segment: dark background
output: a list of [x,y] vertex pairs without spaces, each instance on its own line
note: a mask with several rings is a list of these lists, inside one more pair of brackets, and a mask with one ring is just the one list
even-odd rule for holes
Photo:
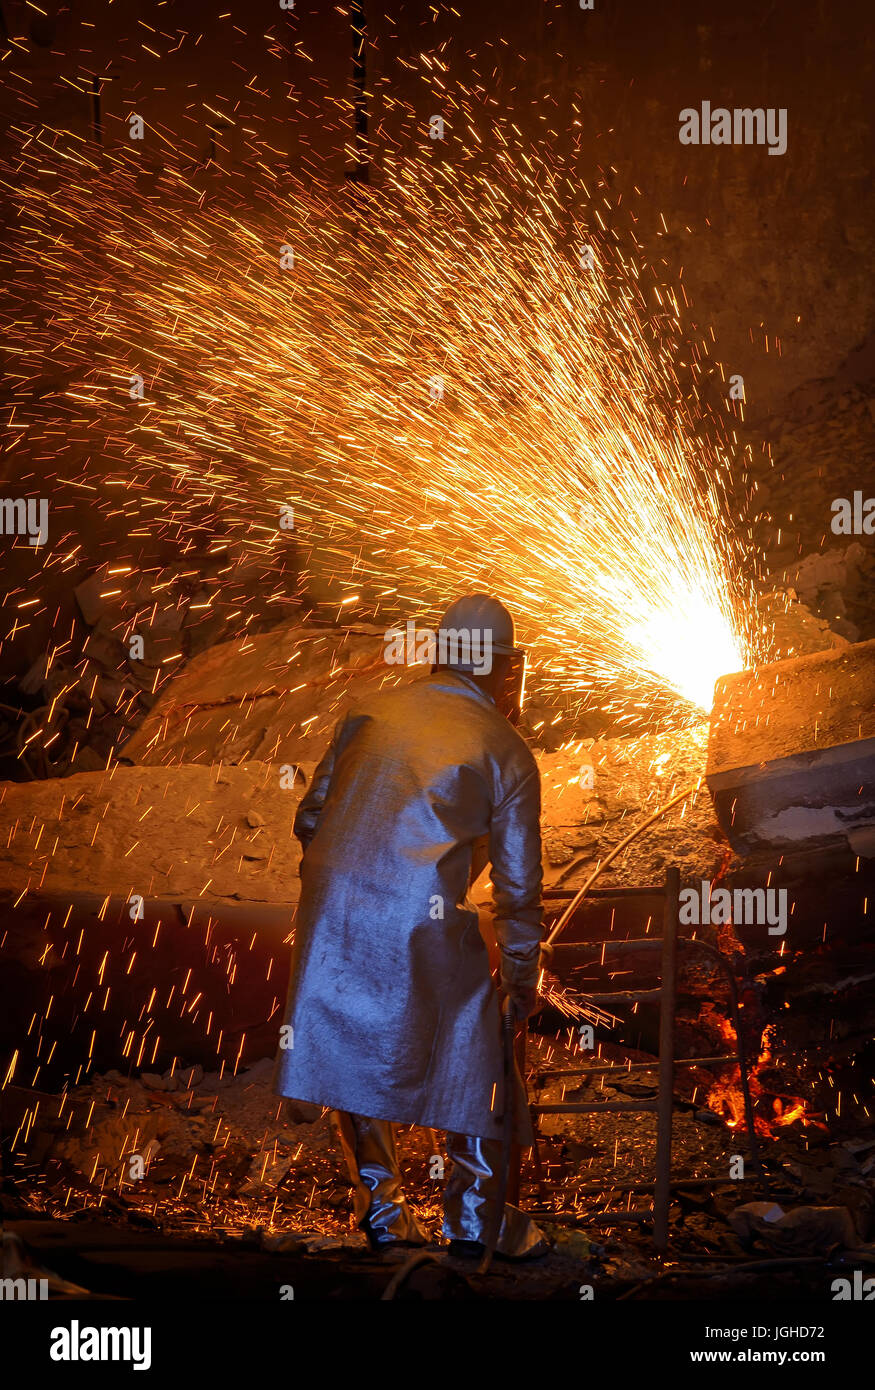
[[[815,0],[742,0],[732,5],[706,0],[597,0],[593,12],[580,10],[576,0],[516,0],[512,6],[492,0],[433,7],[421,0],[366,1],[372,154],[378,180],[382,150],[401,135],[403,104],[419,110],[426,124],[434,101],[406,64],[422,51],[441,51],[452,80],[484,84],[528,136],[545,130],[558,149],[576,147],[581,179],[591,187],[599,170],[636,205],[640,238],[664,258],[671,277],[681,273],[698,323],[714,326],[718,356],[746,378],[750,412],[771,410],[802,381],[834,374],[869,339],[873,306],[870,94],[873,88],[873,29],[868,5]],[[0,119],[19,124],[28,109],[33,120],[91,136],[91,99],[72,85],[101,77],[105,144],[124,139],[126,117],[135,110],[168,141],[163,155],[208,154],[213,134],[220,163],[247,159],[247,125],[269,142],[279,162],[342,179],[351,127],[352,45],[348,6],[297,0],[293,13],[280,10],[279,0],[123,0],[44,1],[45,18],[19,0],[1,0],[7,34],[36,40],[8,58]],[[678,141],[678,112],[705,99],[722,105],[788,108],[788,151],[771,157],[764,147],[688,147]],[[868,358],[846,364],[851,380],[868,370]]]

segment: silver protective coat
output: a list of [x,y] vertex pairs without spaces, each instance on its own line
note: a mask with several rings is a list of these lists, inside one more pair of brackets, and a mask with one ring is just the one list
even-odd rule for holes
[[[359,1115],[500,1139],[504,1091],[498,998],[474,907],[467,899],[475,844],[487,837],[504,985],[513,993],[535,986],[542,929],[539,771],[528,745],[473,680],[444,669],[417,683],[377,694],[355,707],[342,719],[299,807],[294,829],[304,849],[286,1021],[292,1046],[280,1053],[276,1089],[283,1095]],[[518,1078],[514,1100],[516,1140],[532,1143],[531,1124]]]

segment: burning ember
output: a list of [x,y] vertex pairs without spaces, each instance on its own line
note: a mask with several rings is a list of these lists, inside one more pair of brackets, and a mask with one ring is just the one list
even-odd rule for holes
[[[756,1134],[766,1138],[774,1138],[776,1130],[798,1121],[805,1127],[814,1126],[827,1131],[827,1126],[813,1114],[804,1098],[774,1095],[762,1082],[762,1072],[773,1061],[766,1029],[756,1064],[750,1069],[749,1082]],[[707,1107],[722,1116],[729,1128],[743,1127],[745,1123],[743,1095],[736,1066],[731,1076],[715,1081],[707,1094]],[[734,1050],[737,1045],[737,1036],[731,1020],[714,1013],[712,1019],[719,1027],[728,1050]]]

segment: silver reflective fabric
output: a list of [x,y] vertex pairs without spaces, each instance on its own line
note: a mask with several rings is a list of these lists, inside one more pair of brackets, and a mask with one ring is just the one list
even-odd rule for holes
[[339,1113],[336,1117],[350,1176],[355,1186],[355,1216],[360,1227],[367,1233],[370,1243],[377,1247],[395,1244],[399,1242],[421,1245],[427,1244],[429,1238],[411,1211],[403,1193],[395,1140],[394,1128],[390,1122],[363,1116]]
[[[535,986],[541,930],[540,774],[528,745],[471,679],[443,670],[418,683],[375,695],[353,708],[339,724],[299,809],[294,828],[305,849],[286,1018],[294,1045],[280,1054],[276,1078],[279,1094],[354,1114],[499,1139],[504,1096],[498,999],[474,908],[467,900],[475,841],[488,836],[503,981],[511,993]],[[524,1145],[533,1142],[529,1116],[518,1081],[515,1102],[516,1139]]]
[[[452,1133],[446,1135],[447,1154],[452,1166],[444,1199],[443,1235],[449,1240],[459,1239],[487,1243],[491,1212],[499,1193],[502,1146],[499,1141]],[[512,1204],[506,1203],[495,1249],[498,1254],[516,1258],[547,1252],[548,1242],[532,1220]]]
[[[428,1243],[428,1236],[412,1214],[402,1190],[393,1126],[387,1122],[358,1115],[338,1115],[337,1119],[351,1178],[356,1186],[355,1214],[374,1248],[384,1248],[400,1242],[419,1245]],[[448,1239],[487,1243],[492,1205],[499,1195],[502,1143],[449,1132],[446,1137],[447,1156],[453,1166],[445,1189],[443,1235]],[[538,1227],[522,1211],[508,1203],[505,1208],[496,1248],[497,1254],[518,1258],[547,1252],[548,1244]]]

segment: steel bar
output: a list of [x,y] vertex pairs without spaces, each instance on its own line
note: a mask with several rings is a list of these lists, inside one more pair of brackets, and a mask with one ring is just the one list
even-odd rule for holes
[[657,1101],[637,1101],[621,1102],[605,1101],[607,1102],[541,1104],[531,1105],[530,1110],[536,1114],[570,1114],[614,1111],[615,1112],[657,1112],[658,1106]]
[[633,991],[610,991],[594,992],[582,991],[588,1001],[599,1003],[632,1003],[652,1001],[656,1002],[660,999],[661,989],[658,987],[650,989]]
[[[627,1065],[621,1062],[594,1067],[575,1069],[538,1069],[532,1073],[533,1079],[538,1080],[548,1077],[557,1078],[576,1076],[591,1076],[609,1074],[625,1075],[637,1072],[658,1070],[659,1066],[658,1058],[650,1062],[637,1062]],[[724,1054],[718,1056],[675,1059],[674,1066],[699,1066],[719,1064],[738,1064],[737,1054]]]
[[[660,884],[652,886],[621,886],[613,888],[590,888],[587,893],[587,898],[602,899],[647,896],[662,896],[664,889]],[[563,900],[568,901],[576,896],[576,890],[557,888],[545,888],[542,895],[545,900]]]
[[656,1152],[656,1179],[654,1193],[654,1242],[657,1249],[663,1251],[667,1248],[671,1165],[672,1119],[674,1070],[674,1037],[677,955],[677,936],[680,882],[677,866],[670,866],[666,873],[666,889],[661,972],[662,997],[660,1014],[657,1145]]
[[[592,1195],[611,1192],[644,1192],[653,1191],[653,1181],[631,1182],[607,1182],[591,1183],[583,1185],[571,1185],[567,1183],[557,1183],[545,1182],[543,1186],[545,1191],[553,1191],[566,1193],[571,1196]],[[727,1181],[726,1174],[700,1178],[673,1178],[671,1184],[672,1191],[687,1188],[709,1188],[725,1185]]]
[[662,937],[646,937],[642,938],[626,938],[614,940],[606,938],[602,941],[590,939],[578,942],[573,941],[558,943],[552,947],[553,952],[575,950],[579,950],[585,947],[593,948],[595,947],[615,950],[626,949],[643,949],[660,946],[662,942]]

